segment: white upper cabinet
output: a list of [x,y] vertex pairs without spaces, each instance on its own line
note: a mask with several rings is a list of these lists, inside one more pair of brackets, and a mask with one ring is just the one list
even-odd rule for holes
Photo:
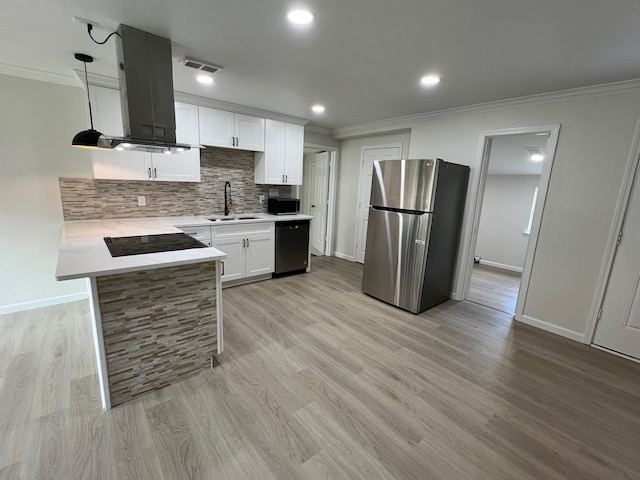
[[[148,180],[151,170],[151,155],[143,152],[106,150],[92,151],[93,170],[94,178],[105,179]],[[90,86],[90,94],[94,128],[109,137],[123,137],[123,128],[120,99],[120,95],[118,90],[94,86]]]
[[206,107],[198,107],[199,121],[200,142],[205,145],[256,151],[264,151],[264,130],[265,120],[261,118],[227,112]]
[[198,106],[184,103],[175,102],[176,136],[177,143],[182,143],[192,145],[196,145],[200,144],[199,133],[199,129]]
[[[133,151],[101,150],[92,152],[94,179],[175,181],[180,182],[200,182],[200,149],[192,149],[184,152],[170,155]],[[123,137],[123,130],[119,90],[91,86],[90,91],[94,125],[97,130],[108,136]],[[178,143],[198,144],[198,127],[197,106],[176,103],[176,134]]]
[[254,182],[260,184],[302,185],[302,174],[304,139],[304,127],[299,125],[285,123],[272,120],[266,120],[265,129],[265,152],[255,153],[255,163]]

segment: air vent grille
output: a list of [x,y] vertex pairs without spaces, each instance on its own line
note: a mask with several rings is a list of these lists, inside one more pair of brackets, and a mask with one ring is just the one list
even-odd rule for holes
[[184,66],[210,73],[214,73],[223,69],[223,67],[219,66],[206,62],[194,59],[189,57],[186,57],[179,62]]

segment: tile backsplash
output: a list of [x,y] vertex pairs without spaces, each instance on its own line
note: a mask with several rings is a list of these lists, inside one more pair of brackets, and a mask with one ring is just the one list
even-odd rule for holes
[[[291,195],[292,187],[279,185],[258,185],[254,183],[254,152],[209,147],[201,151],[201,183],[106,180],[79,178],[59,178],[64,220],[75,220],[190,215],[222,215],[224,211],[224,185],[227,180],[231,183],[232,208],[231,213],[251,213],[266,212],[267,203],[259,204],[259,195],[267,197],[270,189],[277,188],[280,196],[287,197]],[[138,196],[145,196],[146,206],[142,207],[138,206]]]

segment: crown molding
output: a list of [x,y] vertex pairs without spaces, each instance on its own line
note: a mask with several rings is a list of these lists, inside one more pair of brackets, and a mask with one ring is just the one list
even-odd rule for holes
[[232,103],[214,99],[176,91],[175,94],[175,100],[185,103],[194,104],[199,106],[208,107],[231,112],[259,117],[303,126],[307,124],[308,120],[302,118],[242,105]]
[[329,136],[331,136],[331,130],[327,128],[307,124],[306,126],[305,124],[305,131],[307,132],[319,134]]
[[81,85],[81,84],[76,76],[71,76],[24,67],[2,63],[0,63],[0,74],[1,74],[41,81],[63,85],[77,87]]
[[401,130],[411,128],[414,124],[440,117],[467,114],[482,113],[525,106],[531,106],[559,102],[636,92],[640,91],[640,79],[570,89],[561,91],[515,98],[483,103],[406,116],[398,117],[372,122],[337,128],[331,130],[331,136],[335,139],[341,140],[354,137]]

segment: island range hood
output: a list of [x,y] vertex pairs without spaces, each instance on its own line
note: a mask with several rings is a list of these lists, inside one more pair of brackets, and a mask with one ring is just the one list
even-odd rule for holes
[[171,44],[170,40],[126,25],[120,24],[116,38],[116,44],[119,86],[123,123],[124,137],[120,138],[108,137],[112,149],[117,147],[135,150],[158,152],[178,152],[190,149],[192,145],[176,143],[176,133]]

